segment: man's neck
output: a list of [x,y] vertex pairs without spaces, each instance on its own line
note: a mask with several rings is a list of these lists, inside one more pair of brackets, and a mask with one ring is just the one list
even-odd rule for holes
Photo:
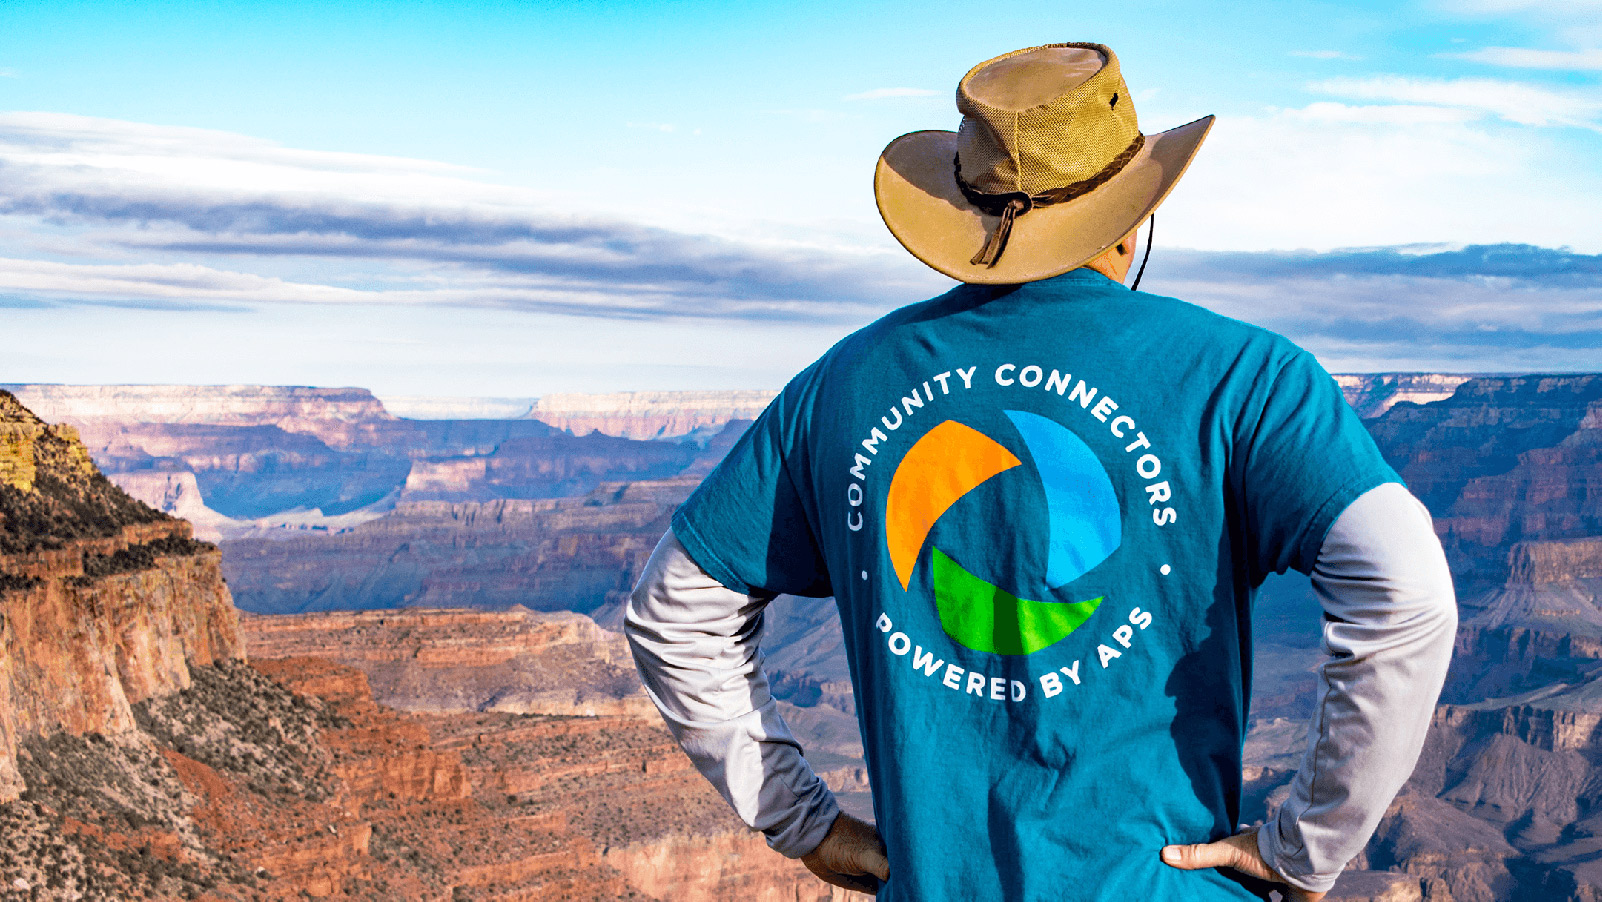
[[1116,282],[1122,284],[1128,272],[1128,266],[1127,261],[1120,266],[1120,262],[1112,256],[1114,252],[1110,251],[1087,263],[1082,267],[1099,273]]

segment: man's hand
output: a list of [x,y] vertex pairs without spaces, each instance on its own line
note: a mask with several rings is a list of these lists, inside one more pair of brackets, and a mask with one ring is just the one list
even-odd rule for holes
[[889,870],[884,846],[874,826],[842,812],[836,818],[826,836],[815,850],[801,859],[809,870],[825,882],[872,895],[877,893],[881,881],[888,880]]
[[1280,892],[1287,902],[1319,902],[1327,894],[1310,892],[1288,885],[1284,878],[1270,868],[1262,857],[1257,840],[1257,830],[1253,828],[1212,843],[1188,845],[1170,845],[1162,850],[1162,859],[1166,864],[1180,869],[1229,868],[1255,878],[1284,886]]

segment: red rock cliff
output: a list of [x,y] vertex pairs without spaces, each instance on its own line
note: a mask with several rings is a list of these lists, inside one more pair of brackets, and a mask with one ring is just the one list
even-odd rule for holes
[[25,787],[17,766],[18,744],[27,737],[55,733],[117,735],[136,729],[130,705],[189,686],[189,667],[244,656],[236,619],[215,548],[192,540],[188,523],[158,513],[126,496],[97,471],[72,428],[46,425],[5,392],[0,392],[0,802],[16,798]]

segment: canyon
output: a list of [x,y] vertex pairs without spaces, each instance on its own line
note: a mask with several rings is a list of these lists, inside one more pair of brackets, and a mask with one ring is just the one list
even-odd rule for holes
[[[0,391],[0,836],[0,897],[23,899],[525,899],[846,900],[739,823],[685,759],[642,696],[617,636],[572,613],[440,611],[333,615],[319,633],[295,617],[238,619],[214,545],[193,540],[189,524],[130,498],[101,474],[72,426],[48,425]],[[368,665],[385,697],[429,713],[407,713],[376,701],[367,673],[328,659],[344,656]],[[324,657],[295,657],[303,647]],[[404,647],[404,664],[387,654]]]
[[680,472],[701,452],[697,443],[643,442],[603,434],[576,436],[534,419],[407,420],[395,417],[366,389],[240,386],[209,387],[9,385],[21,402],[44,411],[45,419],[74,427],[103,472],[132,495],[171,513],[182,509],[195,523],[202,538],[337,531],[412,502],[550,498],[582,495],[607,480],[656,478]]
[[[672,395],[589,396],[536,401],[528,419],[413,421],[395,418],[361,390],[266,389],[243,398],[259,412],[229,420],[222,401],[193,413],[118,414],[108,395],[56,393],[53,410],[89,438],[87,450],[115,481],[164,510],[195,518],[197,535],[217,540],[228,585],[242,610],[237,633],[253,660],[322,660],[371,689],[367,703],[426,730],[434,747],[458,753],[474,779],[489,780],[490,758],[462,754],[463,728],[513,749],[520,741],[487,738],[529,723],[633,724],[656,730],[616,635],[623,599],[674,510],[737,438],[762,399],[690,398],[676,411]],[[1420,767],[1331,899],[1484,902],[1496,899],[1602,899],[1601,783],[1602,659],[1602,376],[1338,375],[1337,380],[1386,456],[1430,508],[1452,565],[1464,613],[1457,658]],[[767,609],[763,646],[776,694],[815,763],[852,811],[872,812],[833,602],[784,597]],[[1257,660],[1244,818],[1260,817],[1276,803],[1299,760],[1319,653],[1319,609],[1304,580],[1273,578],[1256,612]],[[666,891],[630,869],[663,862],[664,835],[602,862],[638,893]],[[597,816],[581,822],[593,847],[610,848]],[[538,749],[581,741],[539,732]],[[685,766],[666,744],[661,761],[640,768]],[[484,813],[506,803],[475,787]],[[739,837],[708,820],[697,835]],[[204,674],[236,667],[227,654]],[[282,399],[308,390],[303,408]]]

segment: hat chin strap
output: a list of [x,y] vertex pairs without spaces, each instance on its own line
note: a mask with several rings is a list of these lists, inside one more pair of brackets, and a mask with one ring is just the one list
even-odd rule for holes
[[1152,250],[1154,232],[1155,212],[1150,213],[1148,228],[1148,233],[1145,252],[1140,266],[1134,281],[1130,287],[1131,291],[1137,291]]
[[1032,194],[1021,191],[995,194],[980,191],[963,178],[959,153],[953,157],[955,180],[966,200],[985,214],[1000,217],[1000,221],[990,232],[984,245],[969,262],[973,265],[993,268],[1005,251],[1015,220],[1036,207],[1065,202],[1087,194],[1117,175],[1141,150],[1146,137],[1138,133],[1129,145],[1093,176],[1064,186]]

